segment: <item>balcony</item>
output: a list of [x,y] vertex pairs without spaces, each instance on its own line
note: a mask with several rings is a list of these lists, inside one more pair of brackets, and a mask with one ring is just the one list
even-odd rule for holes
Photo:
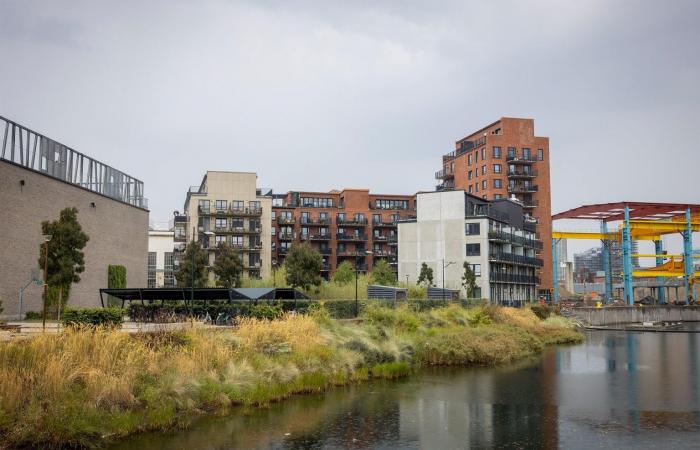
[[262,215],[262,208],[235,208],[231,207],[229,210],[230,214],[234,216],[245,217],[256,217]]
[[389,236],[387,240],[387,241],[389,244],[390,245],[397,245],[398,241],[398,237],[396,236]]
[[261,266],[261,262],[260,261],[252,263],[249,261],[244,261],[244,269],[249,270],[260,270]]
[[330,255],[332,254],[332,250],[329,248],[319,248],[318,251],[321,255]]
[[322,263],[321,268],[321,272],[326,272],[330,271],[330,264],[326,263]]
[[489,230],[488,235],[489,240],[498,242],[507,243],[520,246],[533,248],[538,249],[542,249],[543,245],[541,241],[520,236],[510,233],[502,231],[494,230]]
[[387,242],[389,238],[389,236],[382,236],[384,235],[376,236],[376,235],[372,237],[372,240],[376,242]]
[[397,222],[373,222],[372,224],[374,228],[396,228],[397,226]]
[[280,225],[292,225],[296,223],[296,221],[294,217],[289,217],[279,216],[277,219],[277,223]]
[[539,201],[535,200],[531,200],[529,201],[524,201],[522,202],[523,206],[523,208],[534,208],[539,206]]
[[514,155],[507,155],[506,157],[506,161],[513,164],[530,164],[537,161],[536,157],[532,156],[526,157],[518,157]]
[[494,262],[498,262],[509,263],[519,265],[533,266],[538,267],[542,267],[543,263],[542,259],[509,253],[499,252],[494,252],[489,254],[489,259]]
[[538,186],[536,185],[529,185],[522,184],[518,185],[508,185],[508,193],[534,193],[538,191]]
[[300,219],[300,224],[303,226],[315,226],[326,227],[331,225],[331,219],[328,218],[324,219],[314,219],[302,217]]
[[385,250],[374,250],[372,255],[374,259],[375,258],[388,258],[388,257],[393,255],[393,253],[389,251]]
[[296,235],[296,233],[286,232],[281,232],[279,233],[278,234],[278,238],[279,240],[288,241],[295,239]]
[[435,173],[435,179],[441,180],[450,179],[454,178],[454,172],[452,168],[448,166],[447,166],[440,170]]
[[331,239],[331,235],[329,234],[310,234],[308,238],[309,240],[314,241],[327,241]]
[[287,247],[281,247],[277,248],[277,253],[280,255],[285,255],[289,252],[289,248]]
[[366,218],[344,218],[346,219],[336,218],[336,225],[339,227],[346,227],[357,226],[362,227],[367,226],[368,222]]
[[260,252],[262,249],[262,245],[261,243],[257,243],[255,244],[250,244],[244,248],[249,252]]
[[342,234],[338,233],[340,234],[336,234],[336,240],[341,241],[365,241],[367,240],[367,236],[362,234],[358,235],[348,234]]
[[449,190],[453,190],[454,188],[454,182],[451,180],[447,180],[442,183],[435,186],[437,191]]
[[540,284],[540,278],[535,276],[515,274],[491,273],[489,276],[489,281],[492,283],[502,283],[525,284],[531,284],[535,285]]
[[[507,172],[508,177],[513,178],[520,178],[524,179],[533,178],[537,176],[537,171],[533,169],[531,170],[520,170],[514,169],[516,170],[509,169]],[[528,169],[528,166],[523,167]]]

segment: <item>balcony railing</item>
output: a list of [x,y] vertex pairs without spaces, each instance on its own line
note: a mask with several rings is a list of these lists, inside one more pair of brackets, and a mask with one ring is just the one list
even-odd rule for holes
[[540,278],[535,276],[515,274],[491,273],[489,276],[489,281],[493,283],[504,283],[527,284],[540,284]]
[[454,172],[452,168],[448,166],[440,170],[435,173],[435,179],[439,179],[440,180],[444,179],[453,178],[454,176]]
[[329,248],[320,248],[318,250],[321,255],[330,255],[332,254],[332,250]]
[[531,200],[529,201],[523,201],[522,203],[524,208],[531,208],[538,207],[539,205],[539,201],[535,200]]
[[378,242],[384,242],[388,241],[389,237],[389,236],[380,235],[378,236],[376,235],[372,237],[373,241]]
[[542,259],[502,252],[493,252],[489,254],[490,260],[496,262],[503,262],[522,265],[526,265],[539,267],[543,267],[543,261]]
[[309,236],[309,240],[316,241],[326,241],[331,239],[331,235],[329,234],[310,234]]
[[278,234],[278,238],[281,240],[291,240],[295,239],[296,235],[296,233],[285,232],[281,232],[279,233]]
[[494,230],[489,230],[488,234],[488,238],[491,240],[503,242],[510,243],[517,245],[529,247],[542,250],[543,246],[542,242],[534,239],[527,238],[510,233],[502,231]]
[[397,244],[398,240],[398,237],[396,236],[389,236],[387,240],[387,242],[391,245]]
[[338,233],[340,234],[336,234],[336,239],[340,241],[365,241],[367,240],[367,236],[362,234],[358,235],[348,234],[342,234]]
[[[529,178],[536,177],[537,175],[537,171],[533,169],[531,170],[516,170],[510,169],[506,172],[508,176],[514,178]],[[525,166],[526,169],[529,166]]]
[[230,213],[235,216],[260,216],[262,213],[262,208],[236,208],[232,207],[228,209]]
[[537,161],[537,158],[534,156],[524,157],[520,157],[513,155],[507,155],[506,157],[506,161],[509,162],[517,164],[517,163],[528,164],[532,163]]
[[314,219],[302,217],[300,219],[300,223],[301,225],[312,226],[327,226],[331,225],[331,219],[328,218],[324,219]]
[[343,218],[337,218],[336,221],[337,226],[366,226],[368,222],[366,218],[347,218],[341,219]]
[[393,221],[389,222],[374,222],[372,223],[373,227],[377,228],[380,227],[385,227],[396,228],[397,224],[397,222]]
[[533,193],[538,191],[538,186],[536,185],[508,185],[508,192],[511,193]]
[[454,182],[451,180],[446,180],[446,181],[440,184],[436,185],[436,189],[437,191],[450,190],[454,189]]
[[290,225],[295,224],[296,221],[294,217],[289,217],[279,216],[277,219],[277,223],[281,225]]
[[287,254],[289,250],[289,248],[287,247],[281,247],[277,248],[277,253],[281,255]]

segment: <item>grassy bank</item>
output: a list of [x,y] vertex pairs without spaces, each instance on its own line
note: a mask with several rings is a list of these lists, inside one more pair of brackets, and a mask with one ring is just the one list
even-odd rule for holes
[[104,329],[79,329],[62,334],[41,336],[30,340],[0,343],[0,446],[38,446],[42,447],[79,446],[91,447],[143,430],[168,428],[183,425],[196,414],[226,411],[233,405],[263,405],[297,393],[318,392],[330,387],[373,378],[392,378],[405,376],[416,368],[427,365],[503,364],[536,354],[547,344],[579,342],[583,337],[559,316],[540,321],[529,309],[489,308],[465,309],[455,305],[420,313],[407,309],[366,308],[361,323],[332,320],[322,307],[307,316],[288,316],[271,322],[254,319],[243,319],[236,330],[210,330],[196,329],[182,332],[130,335]]

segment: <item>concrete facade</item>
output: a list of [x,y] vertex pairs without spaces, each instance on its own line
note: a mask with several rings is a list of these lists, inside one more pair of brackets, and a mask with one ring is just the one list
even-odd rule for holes
[[[268,277],[271,273],[271,217],[272,197],[259,195],[257,185],[257,174],[248,172],[207,171],[200,185],[191,188],[187,195],[184,207],[184,216],[174,217],[176,250],[184,250],[184,244],[193,238],[209,250],[210,266],[215,262],[217,243],[225,241],[241,251],[244,268],[243,277]],[[214,275],[210,272],[210,282],[214,283]]]
[[[81,281],[72,286],[68,306],[88,306],[95,307],[100,305],[99,288],[107,288],[107,266],[111,264],[124,265],[127,269],[127,287],[142,287],[146,285],[148,236],[148,210],[136,207],[4,160],[0,160],[0,209],[2,216],[0,223],[0,245],[3,250],[0,254],[0,297],[3,301],[4,316],[16,318],[19,311],[19,289],[29,281],[32,269],[38,268],[39,248],[42,242],[41,221],[57,220],[62,209],[75,206],[78,210],[78,218],[83,230],[90,238],[84,250],[85,258],[85,271],[80,275]],[[30,285],[25,292],[23,311],[40,311],[42,307],[42,287]]]
[[177,284],[174,278],[174,271],[176,268],[174,265],[174,232],[171,230],[149,230],[148,235],[148,272],[147,287],[151,288],[175,286]]
[[491,302],[516,305],[537,299],[535,287],[539,280],[535,275],[535,267],[541,267],[542,261],[534,256],[538,243],[534,238],[534,224],[527,223],[521,204],[505,199],[490,202],[467,194],[460,190],[420,193],[417,197],[417,216],[414,221],[400,222],[398,228],[399,279],[417,282],[423,262],[433,269],[433,283],[438,287],[461,290],[463,297],[467,295],[462,286],[462,277],[465,263],[470,264],[476,276],[477,291],[473,297],[488,298]]

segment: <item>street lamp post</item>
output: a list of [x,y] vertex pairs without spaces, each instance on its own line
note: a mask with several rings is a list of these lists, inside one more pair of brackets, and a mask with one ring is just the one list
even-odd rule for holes
[[450,265],[454,264],[454,261],[451,261],[446,264],[444,258],[442,260],[442,295],[443,305],[445,302],[445,268],[450,266]]
[[358,291],[358,275],[359,271],[358,268],[360,256],[361,255],[363,256],[372,255],[372,251],[366,250],[362,252],[356,252],[355,277],[355,309],[356,317],[359,316],[359,312]]
[[50,235],[43,235],[45,249],[44,280],[43,312],[42,317],[42,332],[45,332],[47,309],[48,286],[47,282],[48,254],[48,246],[49,242],[53,237]]

